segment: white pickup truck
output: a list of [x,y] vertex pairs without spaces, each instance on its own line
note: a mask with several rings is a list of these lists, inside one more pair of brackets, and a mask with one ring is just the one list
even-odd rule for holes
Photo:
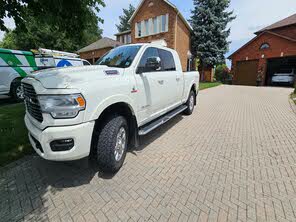
[[138,146],[138,135],[144,135],[166,122],[173,117],[182,112],[189,115],[193,112],[198,92],[199,76],[198,72],[189,72],[183,73],[181,65],[177,52],[171,49],[151,44],[134,44],[119,47],[112,50],[100,59],[95,66],[73,67],[40,71],[22,80],[22,85],[24,90],[26,109],[25,122],[28,129],[30,142],[37,153],[42,157],[49,160],[60,161],[76,160],[89,156],[96,160],[103,172],[115,172],[120,169],[124,161],[128,146]]

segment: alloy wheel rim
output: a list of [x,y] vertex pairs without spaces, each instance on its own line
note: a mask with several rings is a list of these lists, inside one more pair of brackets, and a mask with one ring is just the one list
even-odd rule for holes
[[124,153],[125,148],[126,144],[126,131],[124,127],[121,127],[118,132],[117,135],[116,140],[116,144],[114,152],[115,159],[116,161],[120,161]]
[[18,86],[16,90],[16,94],[18,98],[23,99],[24,98],[24,94],[21,86]]
[[189,109],[192,110],[193,110],[194,104],[194,97],[191,95],[189,102]]

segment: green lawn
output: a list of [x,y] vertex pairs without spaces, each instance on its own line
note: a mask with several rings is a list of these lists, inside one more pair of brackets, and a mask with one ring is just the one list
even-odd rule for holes
[[17,104],[13,104],[0,106],[0,167],[8,163],[18,159],[27,154],[32,152],[32,148],[29,142],[27,134],[27,130],[24,123],[25,108],[23,103],[19,103]]
[[199,86],[199,89],[202,90],[209,88],[215,87],[220,85],[223,83],[217,82],[201,82]]
[[296,105],[296,93],[292,93],[291,96],[291,98],[294,102]]

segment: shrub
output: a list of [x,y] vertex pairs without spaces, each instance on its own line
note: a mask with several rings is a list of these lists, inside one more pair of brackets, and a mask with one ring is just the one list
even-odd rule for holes
[[226,83],[227,80],[228,82],[230,78],[231,80],[231,76],[230,71],[226,64],[221,64],[223,65],[218,65],[216,68],[215,72],[215,76],[216,80],[222,82],[222,83]]

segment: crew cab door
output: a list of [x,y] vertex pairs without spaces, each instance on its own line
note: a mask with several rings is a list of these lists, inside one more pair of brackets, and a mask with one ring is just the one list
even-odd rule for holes
[[166,93],[167,99],[167,109],[171,109],[176,107],[177,106],[181,105],[182,96],[183,92],[183,87],[184,82],[183,77],[183,72],[179,69],[177,69],[176,65],[176,61],[180,59],[178,57],[176,54],[174,58],[174,55],[170,51],[163,49],[158,49],[161,61],[162,72],[165,72],[165,80],[167,95]]
[[171,94],[174,90],[167,80],[168,72],[162,70],[161,61],[158,49],[153,47],[148,47],[145,51],[141,58],[137,68],[135,78],[136,78],[138,93],[139,97],[138,102],[139,107],[138,107],[140,118],[144,120],[148,121],[161,115],[164,114],[171,100],[172,95]]

